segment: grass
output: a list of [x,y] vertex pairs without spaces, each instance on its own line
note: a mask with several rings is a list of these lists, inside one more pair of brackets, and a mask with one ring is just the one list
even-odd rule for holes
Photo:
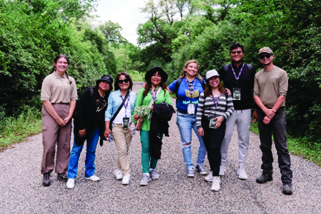
[[[301,157],[305,159],[313,162],[319,166],[321,166],[321,144],[318,144],[313,142],[309,142],[303,141],[299,138],[294,138],[288,135],[287,136],[287,142],[290,153]],[[251,131],[256,134],[259,134],[258,127],[257,123],[251,123]]]
[[23,112],[16,118],[12,117],[6,118],[0,121],[0,150],[2,150],[10,146],[15,143],[21,142],[22,141],[27,137],[38,133],[41,132],[41,112],[38,110],[34,109],[30,109],[25,112]]

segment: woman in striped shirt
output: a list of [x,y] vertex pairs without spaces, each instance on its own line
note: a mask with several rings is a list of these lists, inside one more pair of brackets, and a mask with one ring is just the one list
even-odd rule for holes
[[208,175],[206,180],[209,180],[213,182],[211,190],[216,191],[220,191],[220,183],[219,170],[221,159],[221,155],[220,150],[221,144],[224,138],[225,133],[226,119],[233,113],[234,109],[233,104],[232,97],[226,93],[224,88],[221,83],[218,72],[215,70],[211,70],[206,73],[206,85],[205,89],[201,94],[199,98],[199,102],[197,110],[196,119],[196,123],[198,130],[198,134],[203,137],[203,140],[208,154],[208,158],[210,165],[212,173]]

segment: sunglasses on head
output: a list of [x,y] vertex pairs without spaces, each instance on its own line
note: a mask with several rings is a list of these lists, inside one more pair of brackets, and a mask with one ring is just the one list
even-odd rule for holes
[[260,59],[264,59],[266,56],[267,59],[270,58],[271,54],[270,53],[266,53],[264,54],[260,54],[259,57]]
[[125,82],[126,83],[130,82],[129,81],[129,79],[125,79],[123,80],[119,80],[119,83],[122,84]]
[[232,51],[231,54],[237,54],[235,53],[240,54],[243,52],[241,51]]

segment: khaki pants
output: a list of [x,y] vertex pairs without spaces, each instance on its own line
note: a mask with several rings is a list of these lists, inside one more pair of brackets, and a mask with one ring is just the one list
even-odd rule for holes
[[[42,111],[42,126],[43,148],[43,154],[41,170],[42,174],[46,173],[50,173],[55,169],[55,173],[63,173],[67,172],[68,164],[70,153],[71,124],[72,126],[71,119],[66,126],[60,127],[43,106]],[[69,104],[53,104],[54,109],[61,118],[66,118],[69,113]],[[56,149],[56,143],[57,145],[56,168],[54,166],[54,161]]]
[[122,173],[125,174],[130,173],[129,161],[128,157],[128,153],[132,138],[131,134],[129,130],[130,129],[124,129],[122,128],[122,124],[113,124],[112,133],[115,143],[118,155],[118,158],[116,166],[117,169],[121,169]]

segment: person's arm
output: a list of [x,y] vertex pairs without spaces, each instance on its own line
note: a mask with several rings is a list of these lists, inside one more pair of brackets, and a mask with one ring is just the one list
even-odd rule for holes
[[46,110],[57,123],[60,126],[65,126],[66,124],[63,119],[59,117],[59,116],[53,107],[50,101],[48,100],[44,101],[42,101],[44,106]]
[[138,107],[142,105],[143,97],[144,88],[143,88],[139,90],[136,100],[134,111],[132,115],[132,121],[136,124],[138,120],[141,117],[137,114],[136,107]]
[[112,134],[112,132],[109,127],[110,121],[105,121],[105,129],[104,136],[107,140],[108,139],[110,134]]
[[206,99],[204,95],[204,92],[202,92],[199,97],[198,108],[197,106],[196,117],[196,124],[198,133],[200,136],[204,136],[204,129],[202,127],[202,122],[201,124],[203,114],[204,112],[205,99]]
[[[268,124],[270,124],[268,123],[272,120],[271,119],[267,114],[267,113],[271,113],[270,112],[276,114],[271,110],[273,109],[267,109],[264,105],[262,101],[258,96],[254,96],[254,100],[258,107],[262,109],[262,110],[266,115],[263,120],[263,123]],[[275,115],[271,116],[273,117]],[[273,114],[271,114],[269,114],[271,115]]]
[[107,108],[105,112],[105,130],[104,135],[106,138],[110,136],[108,135],[112,133],[110,129],[109,130],[110,119],[112,118],[113,104],[113,94],[111,93],[108,98],[108,103]]
[[176,95],[177,97],[178,89],[176,89],[176,84],[177,80],[173,81],[167,88],[167,90],[168,90],[170,94],[174,93],[174,91],[176,91]]
[[164,99],[165,103],[172,105],[173,105],[172,102],[170,94],[168,90],[163,91],[165,92],[164,95]]
[[67,117],[65,118],[64,119],[65,124],[67,124],[69,122],[73,115],[73,113],[75,109],[76,104],[76,100],[71,100],[70,103],[69,109],[69,113]]

